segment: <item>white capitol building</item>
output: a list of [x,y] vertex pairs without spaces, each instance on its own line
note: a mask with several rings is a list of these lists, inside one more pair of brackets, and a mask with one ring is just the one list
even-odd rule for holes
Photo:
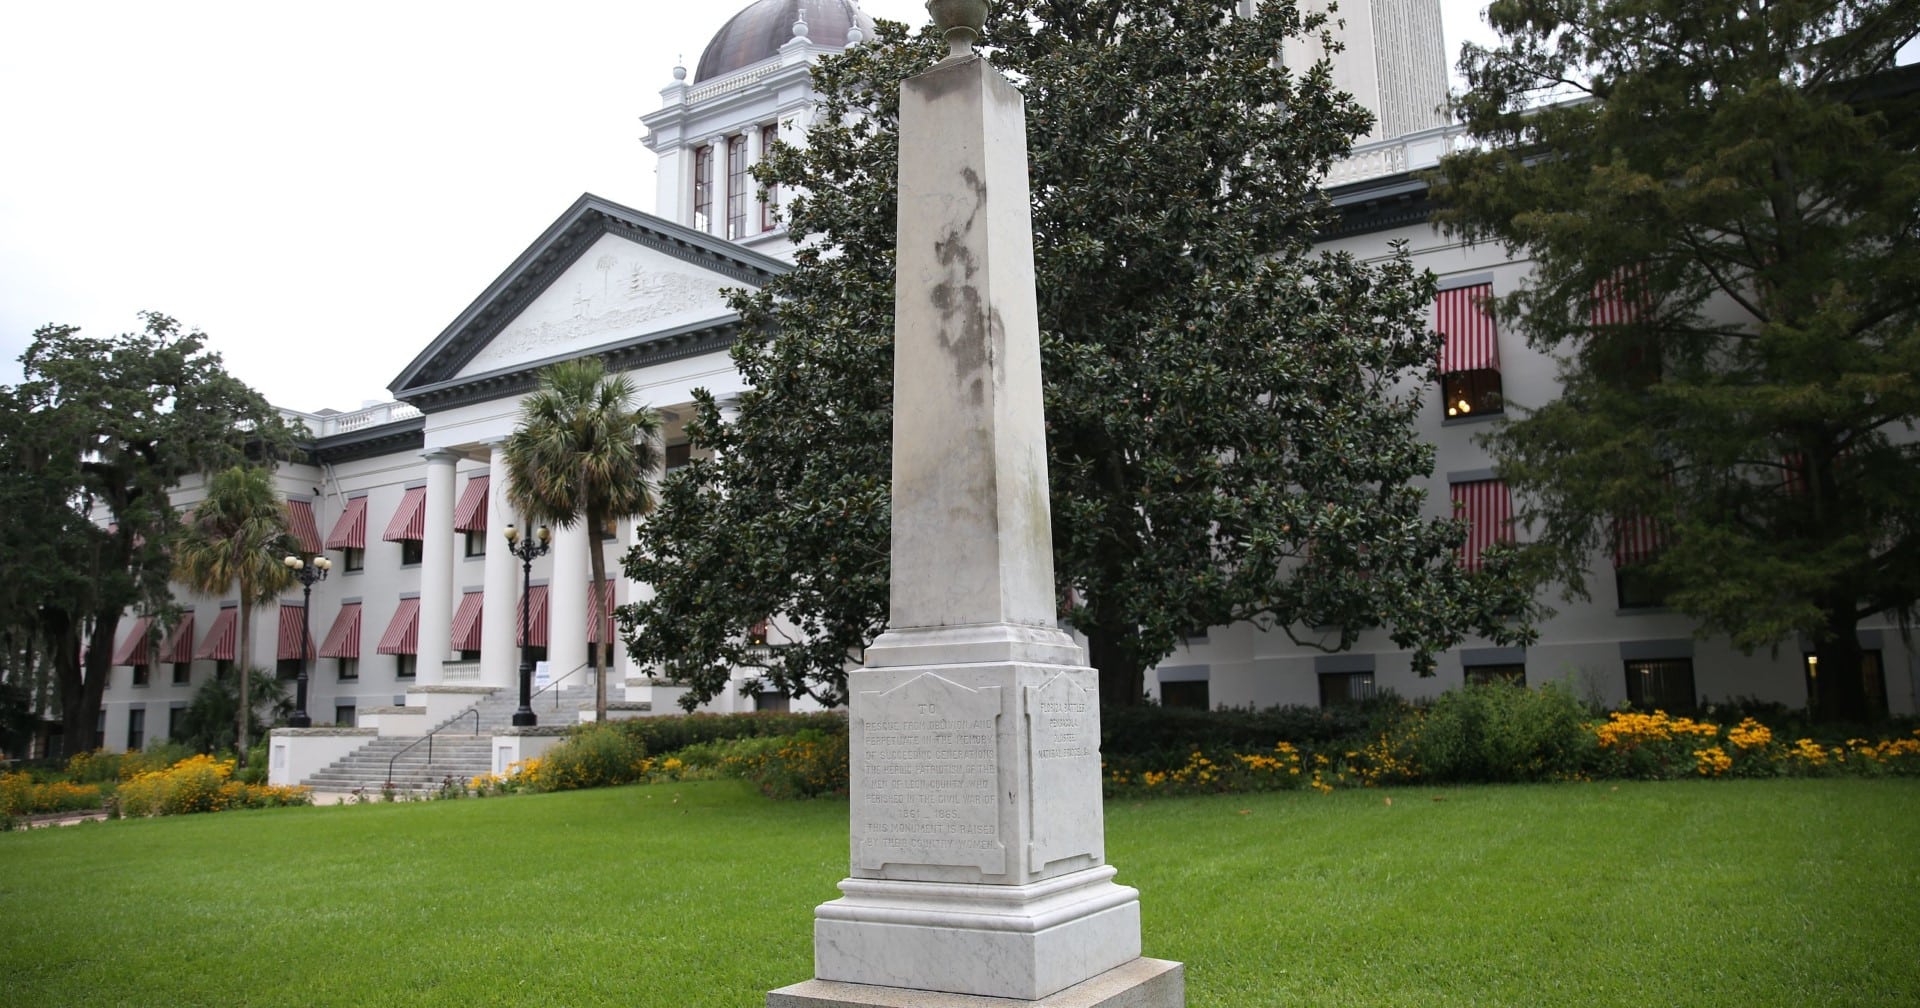
[[[808,120],[808,65],[819,56],[871,34],[872,22],[853,0],[757,0],[734,16],[705,47],[695,69],[673,68],[658,110],[646,114],[647,143],[658,159],[658,216],[583,194],[479,295],[429,340],[389,387],[396,401],[346,413],[290,414],[309,426],[313,461],[281,466],[276,475],[304,549],[327,552],[332,575],[312,589],[311,628],[317,647],[307,708],[316,724],[362,725],[384,710],[454,687],[508,687],[516,684],[521,563],[504,549],[505,502],[498,450],[537,371],[558,358],[596,354],[636,383],[640,398],[664,415],[669,464],[685,461],[683,429],[694,391],[703,387],[723,400],[743,389],[725,353],[739,323],[719,292],[728,286],[755,288],[785,269],[791,246],[745,174],[774,138],[801,141],[789,123]],[[1442,366],[1447,403],[1466,397],[1474,408],[1448,410],[1439,387],[1430,390],[1423,432],[1437,447],[1436,471],[1427,487],[1433,515],[1459,506],[1486,539],[1511,513],[1510,498],[1485,452],[1473,442],[1506,401],[1539,402],[1554,395],[1554,366],[1471,308],[1472,292],[1514,290],[1529,265],[1491,246],[1472,248],[1445,239],[1430,224],[1426,188],[1414,175],[1446,150],[1448,134],[1432,110],[1445,96],[1437,0],[1375,0],[1341,6],[1349,28],[1335,77],[1381,117],[1379,127],[1327,180],[1340,217],[1324,244],[1370,259],[1406,242],[1416,265],[1440,277],[1435,325],[1448,335]],[[1191,639],[1146,676],[1149,691],[1170,705],[1341,704],[1382,689],[1423,697],[1478,677],[1566,682],[1578,695],[1604,703],[1690,706],[1696,699],[1743,696],[1801,705],[1807,698],[1807,662],[1802,648],[1744,656],[1723,638],[1697,637],[1690,619],[1616,590],[1615,565],[1631,566],[1633,555],[1592,557],[1592,601],[1561,605],[1531,647],[1507,648],[1469,644],[1442,655],[1436,677],[1418,678],[1384,634],[1368,634],[1352,652],[1326,655],[1248,626],[1217,627]],[[102,712],[102,745],[113,750],[167,737],[197,686],[243,656],[235,654],[236,602],[230,598],[178,596],[188,616],[172,634],[157,634],[139,613],[124,619]],[[617,577],[596,593],[589,584],[585,530],[559,531],[548,556],[534,562],[531,644],[552,677],[581,684],[598,645],[613,652],[609,694],[629,712],[674,713],[673,691],[629,667],[594,597],[618,604],[646,589]],[[289,672],[298,665],[302,601],[298,585],[255,616],[252,666]],[[1879,692],[1895,714],[1914,711],[1914,656],[1891,621],[1866,623],[1859,632],[1880,673]],[[747,670],[708,709],[746,710],[789,703],[784,697],[752,692]],[[607,571],[617,572],[635,533],[630,522],[605,541]],[[174,504],[190,507],[201,493],[197,485],[181,485]],[[577,720],[578,713],[541,711],[542,723]]]

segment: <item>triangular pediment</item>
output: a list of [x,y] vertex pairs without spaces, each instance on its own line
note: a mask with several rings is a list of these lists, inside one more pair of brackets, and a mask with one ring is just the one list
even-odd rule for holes
[[582,196],[388,386],[396,397],[422,408],[515,394],[531,386],[535,369],[554,360],[593,352],[622,367],[641,365],[650,354],[675,353],[730,337],[739,322],[720,292],[727,288],[757,288],[790,267],[778,260],[589,194]]

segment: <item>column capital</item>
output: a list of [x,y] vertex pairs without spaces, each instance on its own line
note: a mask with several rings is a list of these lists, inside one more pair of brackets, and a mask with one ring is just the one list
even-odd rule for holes
[[438,463],[452,464],[458,461],[461,455],[452,449],[443,447],[432,449],[422,452],[422,458],[431,464]]

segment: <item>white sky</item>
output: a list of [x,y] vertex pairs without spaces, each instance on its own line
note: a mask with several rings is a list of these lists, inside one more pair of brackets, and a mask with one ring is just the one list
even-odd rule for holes
[[[538,5],[491,0],[341,0],[322,6],[230,0],[17,0],[0,6],[0,382],[19,382],[17,359],[40,324],[67,323],[98,336],[137,329],[137,311],[155,309],[205,331],[231,371],[280,406],[309,411],[388,399],[386,384],[584,191],[649,212],[654,208],[653,161],[637,117],[654,109],[677,61],[694,67],[706,42],[747,0],[554,0]],[[1443,0],[1450,64],[1467,32],[1484,39],[1477,0]],[[860,0],[870,15],[918,24],[926,20],[923,0]]]

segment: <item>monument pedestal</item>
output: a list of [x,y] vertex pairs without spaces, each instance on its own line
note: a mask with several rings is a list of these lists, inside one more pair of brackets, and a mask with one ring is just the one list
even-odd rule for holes
[[766,1008],[1012,1008],[1017,1005],[1035,1008],[1184,1008],[1184,967],[1180,963],[1148,958],[1136,958],[1113,969],[1044,998],[1024,1001],[896,987],[878,986],[813,979],[769,992]]
[[768,1008],[819,1008],[841,1005],[959,1008],[1030,1005],[1058,1008],[1182,1008],[1185,976],[1180,965],[1141,958],[1139,897],[1105,864],[1098,679],[1080,647],[1057,624],[1024,117],[1020,93],[970,49],[987,11],[982,0],[945,0],[930,5],[955,54],[901,87],[889,628],[865,650],[864,668],[849,673],[850,871],[839,898],[815,910],[815,979],[769,993]]

